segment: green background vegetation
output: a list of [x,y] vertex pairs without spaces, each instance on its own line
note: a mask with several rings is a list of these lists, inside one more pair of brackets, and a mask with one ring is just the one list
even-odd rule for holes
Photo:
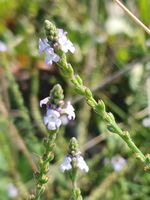
[[[150,128],[143,127],[142,120],[150,115],[149,103],[148,97],[150,90],[149,76],[150,68],[149,54],[150,46],[149,36],[128,17],[110,0],[68,0],[64,1],[60,0],[32,0],[28,1],[18,0],[0,0],[0,40],[4,42],[7,46],[7,51],[4,53],[0,53],[0,200],[6,200],[10,199],[8,192],[8,186],[11,182],[18,190],[18,196],[13,199],[25,199],[26,193],[34,191],[35,184],[33,178],[33,171],[42,151],[42,140],[47,131],[42,122],[43,111],[39,109],[39,101],[47,96],[53,85],[58,83],[62,85],[66,99],[70,99],[73,103],[76,110],[76,120],[64,127],[62,127],[57,140],[55,150],[55,158],[50,167],[48,188],[44,194],[43,199],[63,200],[68,199],[71,195],[71,182],[60,171],[59,166],[66,152],[69,139],[73,136],[77,137],[82,151],[91,170],[86,174],[80,173],[78,182],[85,200],[150,200],[150,175],[148,171],[144,171],[144,166],[135,157],[125,144],[121,140],[118,136],[108,133],[105,126],[100,117],[95,114],[86,104],[84,100],[79,98],[72,89],[70,82],[63,77],[55,66],[46,66],[43,61],[43,57],[38,55],[38,49],[37,45],[39,37],[44,37],[43,23],[45,19],[49,19],[55,23],[57,27],[62,28],[68,32],[68,37],[74,44],[76,48],[75,54],[68,53],[69,62],[73,65],[75,70],[83,78],[84,82],[93,92],[96,99],[102,98],[107,106],[107,110],[113,112],[122,129],[129,130],[131,135],[137,146],[141,149],[144,154],[150,153]],[[125,0],[125,5],[148,26],[150,26],[150,0]],[[120,155],[125,158],[127,162],[126,167],[119,172],[114,171],[109,160],[116,155]]]

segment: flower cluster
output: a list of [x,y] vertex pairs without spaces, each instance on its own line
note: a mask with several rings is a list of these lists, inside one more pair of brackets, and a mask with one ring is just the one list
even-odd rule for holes
[[60,45],[61,50],[66,53],[69,51],[72,53],[76,52],[75,51],[75,48],[70,40],[69,39],[68,40],[66,36],[67,32],[64,32],[63,29],[55,29],[57,30],[58,38],[58,45]]
[[[70,142],[71,145],[70,146],[69,154],[66,156],[64,158],[60,166],[60,170],[63,172],[68,171],[74,168],[77,168],[81,170],[82,171],[87,172],[89,171],[89,167],[88,166],[84,160],[85,159],[81,156],[81,152],[78,150],[78,146],[77,141],[75,138],[72,138]],[[73,146],[72,144],[73,142]]]
[[65,124],[68,123],[69,120],[74,120],[75,118],[75,114],[74,109],[70,102],[71,101],[68,101],[66,106],[64,106],[64,102],[62,98],[61,97],[57,97],[56,99],[56,95],[54,98],[54,93],[56,94],[60,92],[60,93],[63,91],[58,91],[62,89],[61,88],[59,85],[55,85],[53,89],[50,96],[45,98],[44,99],[40,101],[40,107],[43,107],[41,106],[46,105],[46,114],[44,117],[44,124],[47,126],[48,130],[55,130],[60,127],[61,124]]
[[89,168],[84,160],[84,158],[79,154],[75,156],[73,156],[70,154],[66,156],[65,156],[63,160],[61,165],[60,166],[61,171],[63,172],[68,171],[72,169],[72,163],[74,162],[76,167],[80,169],[81,171],[88,172],[89,170]]
[[50,46],[48,43],[48,41],[46,37],[45,39],[41,40],[43,39],[39,39],[39,54],[42,54],[40,53],[45,52],[45,57],[44,62],[49,65],[52,65],[52,62],[58,62],[60,58],[59,57],[56,53],[55,55],[54,49],[51,47]]
[[[42,40],[40,37],[39,42],[39,53],[40,55],[43,51],[45,54],[45,58],[44,60],[46,64],[51,65],[52,65],[52,62],[58,62],[60,58],[54,51],[54,49],[49,43],[48,39],[46,38]],[[67,35],[66,37],[67,32],[64,32],[63,29],[56,29],[56,42],[52,45],[55,47],[60,47],[61,50],[66,53],[69,51],[72,53],[76,52],[75,51],[75,48],[72,43],[68,38],[67,40]]]

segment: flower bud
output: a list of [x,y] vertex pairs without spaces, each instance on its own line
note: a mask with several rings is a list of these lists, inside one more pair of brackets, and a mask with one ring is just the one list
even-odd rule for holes
[[112,123],[110,122],[115,122],[115,119],[112,113],[108,112],[110,113],[106,113],[106,116],[105,114],[104,119],[107,121],[105,122]]
[[77,154],[78,150],[78,143],[75,137],[71,138],[69,145],[69,149],[70,153],[74,156]]
[[41,190],[40,191],[42,194],[45,190],[45,186],[43,185],[38,184],[37,187],[37,188]]
[[85,88],[85,94],[86,98],[88,98],[92,97],[92,93],[89,88]]
[[62,100],[64,99],[63,90],[60,84],[57,84],[51,89],[50,94],[50,98],[51,96],[50,100],[52,104],[53,103],[57,106],[61,106],[58,104],[62,104],[63,103]]
[[107,125],[107,128],[110,132],[115,133],[117,132],[115,128],[116,127],[114,127],[111,125]]
[[42,175],[42,177],[40,177],[39,181],[43,184],[47,183],[48,181],[48,177],[46,175]]
[[105,110],[105,105],[103,101],[101,100],[99,100],[96,106],[95,111],[99,114],[103,114],[104,116]]
[[55,25],[48,20],[45,20],[45,26],[46,34],[49,40],[51,40],[53,43],[54,35],[55,37],[57,33]]
[[67,67],[67,74],[68,72],[69,76],[72,76],[74,71],[73,70],[72,66],[70,65],[72,64],[68,64]]
[[83,82],[79,75],[76,75],[75,77],[77,82],[78,82],[79,85],[82,85],[83,83]]

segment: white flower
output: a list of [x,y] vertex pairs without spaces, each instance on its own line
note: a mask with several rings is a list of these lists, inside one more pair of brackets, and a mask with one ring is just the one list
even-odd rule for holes
[[123,157],[119,156],[116,156],[112,158],[111,161],[112,166],[114,170],[114,171],[118,171],[122,170],[125,165],[126,165],[126,161]]
[[150,118],[148,117],[144,119],[143,119],[142,123],[144,127],[150,127]]
[[49,47],[48,47],[44,50],[45,52],[45,57],[44,62],[49,65],[52,65],[53,60],[54,62],[58,62],[60,58],[56,53],[55,55],[54,49]]
[[4,52],[7,51],[7,47],[4,42],[0,41],[0,52]]
[[66,35],[67,33],[62,30],[64,29],[57,29],[58,37],[58,42],[60,45],[62,51],[66,53],[69,51],[73,53],[75,52],[75,48],[72,43],[69,39],[67,39]]
[[72,168],[71,163],[72,160],[71,159],[69,156],[65,156],[61,165],[60,164],[60,169],[62,172],[70,170]]
[[40,37],[39,39],[39,43],[38,44],[39,50],[39,54],[40,54],[44,51],[45,51],[46,48],[51,46],[48,44],[48,42],[47,38],[43,39],[43,41]]
[[76,160],[77,164],[77,166],[81,171],[88,172],[89,170],[89,168],[82,156],[77,156]]
[[18,191],[16,187],[11,183],[7,185],[7,189],[8,195],[10,198],[14,198],[18,195]]
[[51,47],[48,43],[48,42],[47,38],[43,39],[43,41],[40,37],[39,42],[39,54],[41,54],[44,50],[45,54],[45,57],[44,62],[49,65],[52,65],[53,60],[54,62],[58,62],[60,58],[54,51],[53,47],[52,49]]
[[67,114],[68,119],[70,120],[74,120],[75,118],[75,114],[74,109],[69,100],[67,103],[67,104],[66,108],[63,109],[63,113]]
[[45,104],[46,104],[46,106],[49,101],[50,97],[47,97],[45,98],[44,99],[40,101],[40,107],[44,106],[42,105]]
[[46,113],[46,116],[44,116],[44,123],[47,127],[49,130],[55,130],[60,127],[61,123],[61,120],[59,119],[60,117],[60,113],[55,110],[49,109],[48,109]]
[[80,169],[81,171],[88,172],[89,170],[89,168],[84,160],[82,156],[79,155],[75,156],[67,155],[69,156],[65,156],[61,165],[60,164],[60,168],[62,172],[71,170],[72,169],[72,165],[71,163],[72,161],[76,163],[76,167]]

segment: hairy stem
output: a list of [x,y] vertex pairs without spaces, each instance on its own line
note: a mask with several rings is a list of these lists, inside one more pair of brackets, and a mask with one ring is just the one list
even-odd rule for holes
[[58,52],[56,48],[57,53],[59,54],[60,58],[59,62],[57,62],[57,64],[63,75],[71,81],[75,90],[77,94],[81,95],[85,98],[88,105],[99,115],[100,115],[106,124],[109,131],[116,134],[120,136],[136,156],[137,157],[146,165],[146,168],[150,169],[150,161],[149,157],[146,157],[135,144],[132,140],[128,132],[126,131],[122,131],[121,129],[116,122],[114,117],[112,113],[109,113],[106,111],[104,102],[101,100],[100,100],[97,102],[93,97],[91,90],[84,85],[80,76],[75,74],[74,70],[71,64],[67,62],[66,54],[59,51]]
[[35,173],[36,189],[36,190],[35,194],[31,195],[30,198],[30,199],[35,200],[40,200],[41,196],[44,192],[46,187],[46,185],[48,181],[48,176],[47,176],[49,169],[49,162],[53,160],[54,156],[53,149],[54,151],[55,142],[58,130],[54,130],[56,131],[51,131],[48,136],[44,139],[44,151],[42,156],[40,160],[39,159],[38,168],[38,172]]

